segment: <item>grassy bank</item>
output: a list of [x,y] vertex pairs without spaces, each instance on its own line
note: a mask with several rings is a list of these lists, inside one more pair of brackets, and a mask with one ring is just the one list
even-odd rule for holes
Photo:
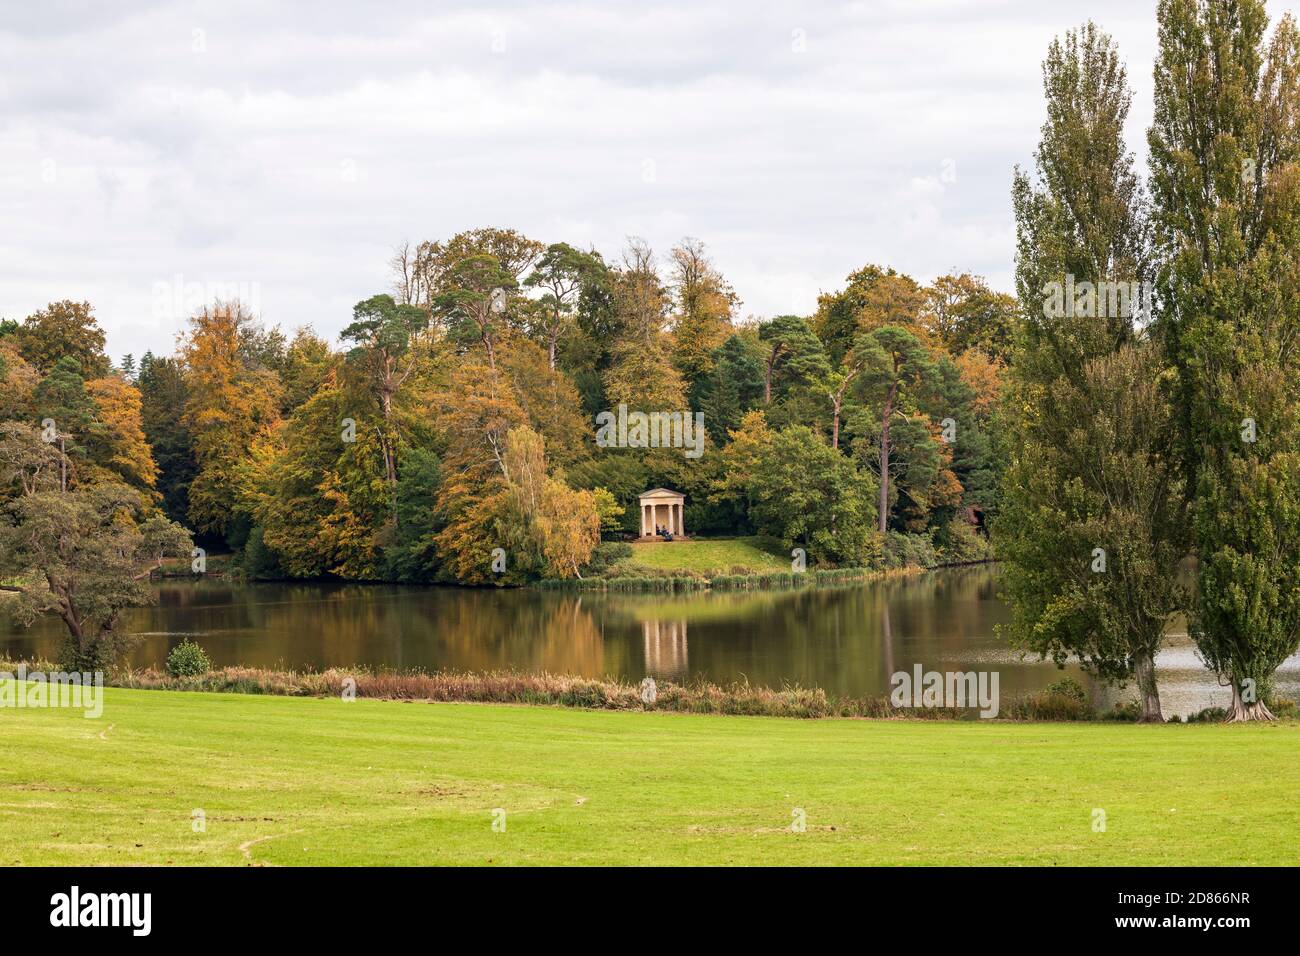
[[[128,689],[283,696],[441,702],[517,704],[595,709],[800,718],[955,719],[975,717],[974,709],[894,708],[886,696],[856,698],[830,695],[820,688],[785,687],[776,689],[741,682],[724,685],[699,680],[686,685],[660,681],[653,700],[644,700],[641,686],[605,678],[507,671],[478,673],[372,670],[361,668],[333,668],[320,672],[226,666],[184,676],[156,668],[112,668],[105,677],[106,685]],[[1101,715],[1095,714],[1079,687],[1061,684],[1042,692],[1014,698],[1003,703],[1002,718],[1018,720],[1090,720],[1098,717],[1135,721],[1137,712],[1132,706]],[[15,661],[0,659],[0,673],[55,672],[59,666],[47,661]]]
[[[71,709],[0,711],[0,740],[9,759],[0,764],[0,853],[8,864],[784,864],[1300,864],[1297,845],[1300,727],[1290,723],[1271,726],[1133,726],[967,722],[795,721],[460,704],[416,704],[109,689],[102,719],[89,721]],[[806,833],[790,831],[796,807],[806,812]],[[493,832],[493,810],[505,810],[506,832]],[[1093,832],[1094,810],[1106,811],[1106,832]],[[195,810],[203,813],[204,831],[192,827]]]
[[652,569],[658,571],[692,571],[713,574],[731,573],[731,568],[744,569],[744,573],[755,573],[791,570],[791,557],[780,548],[780,542],[773,538],[758,536],[749,537],[676,540],[672,542],[640,542],[633,544],[633,556],[620,564],[620,572],[628,576],[636,576],[640,569]]

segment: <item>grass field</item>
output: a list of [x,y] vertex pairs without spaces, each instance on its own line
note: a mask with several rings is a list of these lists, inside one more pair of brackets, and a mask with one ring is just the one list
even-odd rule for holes
[[654,542],[634,545],[634,555],[621,566],[631,572],[637,567],[665,570],[681,570],[728,573],[732,567],[741,566],[757,571],[791,571],[791,559],[780,551],[779,541],[769,538],[753,536],[740,538],[676,540],[672,542]]
[[[870,864],[1295,864],[1300,862],[1300,726],[1152,726],[778,719],[584,711],[537,707],[383,702],[109,689],[100,720],[66,710],[0,710],[0,862],[7,864]],[[806,832],[790,831],[795,807],[806,812]],[[1093,832],[1094,808],[1106,811],[1106,832]],[[491,829],[496,808],[505,810],[505,833]],[[194,810],[204,811],[206,831],[193,832]]]

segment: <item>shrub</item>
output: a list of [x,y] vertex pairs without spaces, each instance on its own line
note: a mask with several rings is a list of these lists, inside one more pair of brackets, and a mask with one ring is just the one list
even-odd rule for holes
[[624,542],[609,541],[598,544],[585,571],[590,575],[603,575],[620,562],[630,559],[634,552],[632,545]]
[[970,523],[959,518],[955,518],[937,530],[935,543],[938,556],[943,563],[958,564],[991,560],[993,555],[989,540]]
[[1088,702],[1086,691],[1074,678],[1066,677],[1050,685],[1043,691],[1014,698],[1009,707],[1004,708],[1007,717],[1020,720],[1083,721],[1093,720],[1097,716]]
[[1100,714],[1100,719],[1108,721],[1125,722],[1138,722],[1141,718],[1141,707],[1137,701],[1131,701],[1126,703],[1116,703],[1113,709],[1109,711],[1105,711]]
[[1080,702],[1087,702],[1087,693],[1081,684],[1076,679],[1067,676],[1060,680],[1049,685],[1046,693],[1054,694],[1073,699]]
[[914,566],[925,568],[935,567],[939,562],[933,543],[929,536],[921,534],[905,534],[891,531],[886,536],[884,544],[883,562],[886,567],[895,568]]
[[186,639],[171,650],[166,661],[166,668],[169,673],[178,677],[189,677],[203,675],[210,671],[212,667],[210,660],[200,645],[196,643]]

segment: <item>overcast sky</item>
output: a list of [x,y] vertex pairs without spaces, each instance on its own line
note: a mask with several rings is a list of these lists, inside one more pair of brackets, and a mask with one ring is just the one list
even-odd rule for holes
[[455,2],[274,4],[267,0],[179,3],[0,3],[0,317],[21,318],[53,299],[89,299],[108,334],[111,354],[170,351],[194,292],[241,288],[269,325],[311,325],[332,336],[349,321],[352,304],[391,285],[387,261],[398,241],[441,238],[475,226],[513,227],[543,242],[562,240],[616,256],[628,235],[641,235],[662,252],[684,235],[701,238],[752,314],[810,313],[819,291],[840,288],[846,274],[868,262],[887,264],[923,279],[969,269],[1010,292],[1013,245],[1009,190],[1013,165],[1029,163],[1042,119],[1040,61],[1052,36],[1092,16],[1117,38],[1136,92],[1129,141],[1144,163],[1155,40],[1154,2],[733,2]]

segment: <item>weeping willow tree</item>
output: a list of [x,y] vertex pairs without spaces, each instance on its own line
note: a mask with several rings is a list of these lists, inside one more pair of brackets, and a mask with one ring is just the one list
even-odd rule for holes
[[1155,70],[1155,122],[1148,136],[1160,296],[1159,329],[1176,376],[1175,398],[1182,462],[1193,513],[1193,546],[1198,559],[1197,585],[1189,616],[1190,632],[1204,660],[1232,689],[1231,720],[1271,719],[1266,697],[1274,671],[1300,644],[1300,295],[1300,60],[1297,31],[1288,15],[1269,36],[1263,3],[1258,0],[1162,0],[1159,6],[1159,50]]
[[1150,250],[1147,203],[1122,134],[1131,99],[1124,68],[1111,38],[1090,23],[1051,44],[1043,68],[1047,115],[1035,159],[1036,178],[1018,170],[1012,191],[1017,227],[1017,283],[1023,322],[1009,405],[1012,439],[1001,513],[993,528],[1000,555],[1006,560],[1005,589],[1013,611],[1008,633],[1019,645],[1062,663],[1072,657],[1106,682],[1137,681],[1144,720],[1162,720],[1154,664],[1168,619],[1182,603],[1176,570],[1184,554],[1181,477],[1170,456],[1171,408],[1164,393],[1160,357],[1146,336]]

